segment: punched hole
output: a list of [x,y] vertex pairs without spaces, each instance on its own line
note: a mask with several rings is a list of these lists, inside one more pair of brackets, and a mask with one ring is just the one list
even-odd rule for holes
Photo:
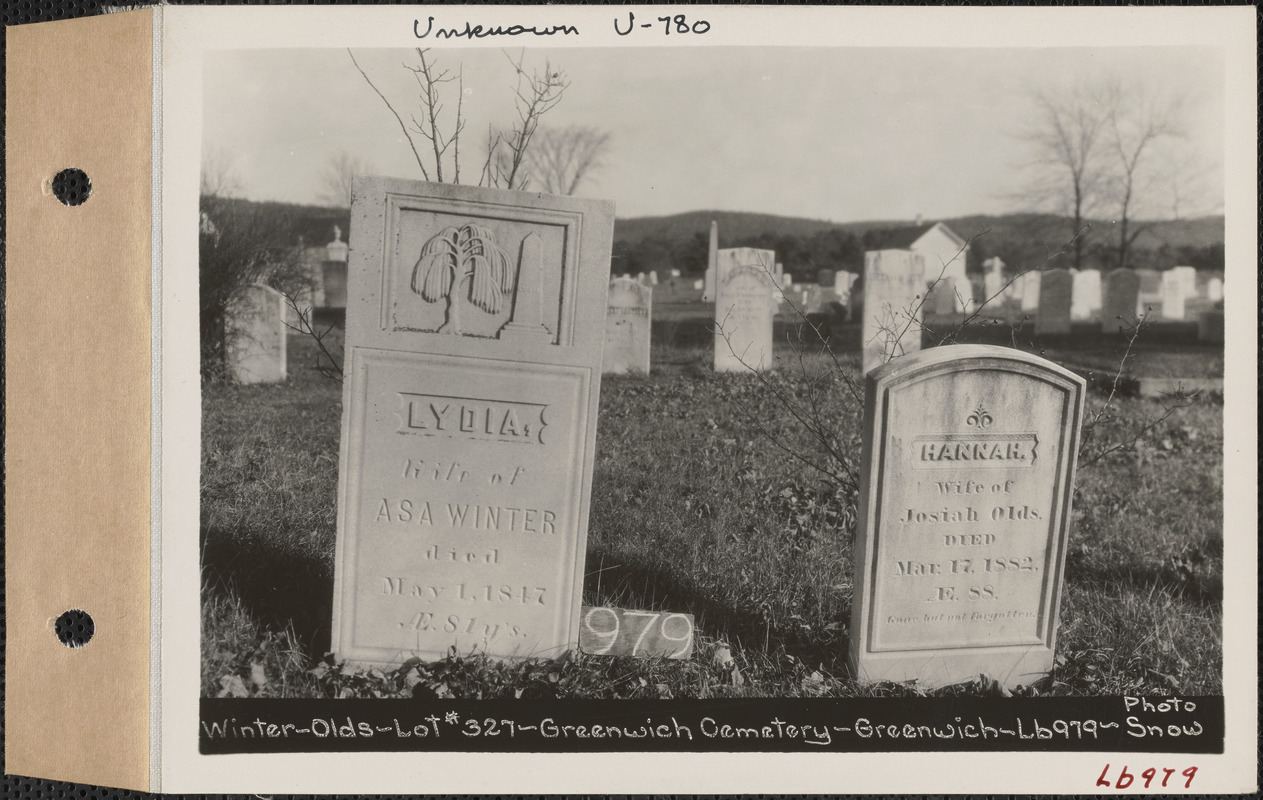
[[83,170],[76,168],[68,168],[61,171],[53,178],[51,186],[54,196],[63,204],[69,206],[77,206],[87,201],[92,189],[91,182],[88,176]]
[[83,647],[92,639],[95,632],[95,627],[93,619],[87,612],[77,609],[64,612],[55,622],[54,631],[59,641],[64,645],[71,648]]

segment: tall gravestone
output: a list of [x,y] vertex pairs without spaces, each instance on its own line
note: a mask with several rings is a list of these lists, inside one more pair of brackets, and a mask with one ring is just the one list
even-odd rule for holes
[[718,226],[716,221],[712,221],[709,233],[708,256],[707,266],[704,276],[702,302],[713,302],[716,294],[718,244]]
[[1185,300],[1187,296],[1186,280],[1182,274],[1172,269],[1162,272],[1161,285],[1161,316],[1168,320],[1183,320],[1185,315]]
[[1148,269],[1137,269],[1136,273],[1140,280],[1138,307],[1138,314],[1150,310],[1160,312],[1162,273],[1156,270]]
[[341,238],[342,232],[340,226],[334,225],[334,239],[326,247],[326,258],[321,265],[321,284],[323,292],[323,304],[325,308],[342,309],[346,308],[346,294],[348,246]]
[[352,253],[345,349],[332,643],[338,657],[356,662],[397,663],[409,657],[440,658],[451,648],[499,657],[554,655],[577,644],[614,210],[609,202],[383,178],[356,178],[352,214]]
[[1040,272],[1039,303],[1035,319],[1035,335],[1062,335],[1069,334],[1071,330],[1071,308],[1073,280],[1069,271],[1064,269],[1054,269]]
[[984,282],[985,300],[992,303],[998,303],[1002,300],[1000,296],[1004,289],[1003,269],[1005,263],[998,257],[993,257],[986,260],[983,265],[985,270]]
[[1087,270],[1072,272],[1072,298],[1071,317],[1075,320],[1090,320],[1101,307],[1101,276],[1099,270]]
[[247,384],[284,382],[287,377],[287,339],[285,319],[286,305],[284,295],[271,287],[256,284],[246,288],[228,306],[226,321],[226,361],[233,377],[238,383]]
[[1197,296],[1197,276],[1196,269],[1191,266],[1177,266],[1169,269],[1168,272],[1174,275],[1182,290],[1183,297],[1186,299],[1192,298]]
[[635,373],[649,374],[650,369],[650,347],[652,303],[652,289],[631,280],[617,278],[610,282],[608,292],[604,353],[601,371],[614,374]]
[[949,316],[955,313],[957,305],[955,276],[943,276],[931,282],[927,290],[927,306],[936,316]]
[[1048,361],[1013,349],[986,345],[959,345],[935,348],[883,366],[867,375],[860,500],[850,640],[850,664],[854,676],[862,681],[918,679],[926,687],[949,685],[986,675],[1009,687],[1032,684],[1049,673],[1053,665],[1078,442],[1086,381]]
[[771,368],[773,361],[772,329],[775,304],[768,293],[771,285],[768,273],[760,266],[743,264],[725,272],[717,287],[717,297],[715,306],[714,365],[715,372],[742,372]]
[[925,261],[920,254],[907,250],[866,251],[863,283],[862,368],[865,373],[894,358],[919,351],[921,346],[925,282]]
[[1115,269],[1106,275],[1102,312],[1102,333],[1107,334],[1127,333],[1136,326],[1138,319],[1138,305],[1140,278],[1133,269]]
[[1222,278],[1215,276],[1210,276],[1207,281],[1207,299],[1212,302],[1218,302],[1224,300],[1223,282]]
[[1041,275],[1040,271],[1031,270],[1022,274],[1018,280],[1021,285],[1021,310],[1025,312],[1037,311],[1039,306]]

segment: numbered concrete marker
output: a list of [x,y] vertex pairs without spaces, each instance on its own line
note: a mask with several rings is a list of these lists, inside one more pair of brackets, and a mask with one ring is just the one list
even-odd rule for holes
[[1075,464],[1083,408],[1084,380],[1048,361],[1011,349],[980,344],[940,347],[891,362],[867,375],[859,529],[856,546],[850,658],[853,674],[861,681],[917,679],[926,686],[950,685],[986,674],[1007,686],[1030,685],[1052,670]]
[[609,283],[603,365],[603,373],[623,374],[631,372],[648,374],[650,370],[650,341],[651,333],[652,289],[633,280],[617,278]]
[[556,654],[577,644],[614,207],[608,202],[369,177],[356,181],[352,217],[339,492],[333,642],[338,657],[361,662],[396,663],[411,656],[439,658],[451,647],[505,657]]
[[[773,362],[772,332],[775,303],[771,296],[770,262],[756,262],[744,261],[729,269],[721,271],[722,279],[718,281],[715,310],[714,355],[714,369],[718,372],[740,372],[769,369]],[[747,250],[752,259],[770,251]]]
[[579,644],[582,652],[591,655],[646,657],[662,657],[681,660],[690,658],[693,652],[694,618],[689,614],[666,612],[634,611],[611,607],[586,607],[582,608]]

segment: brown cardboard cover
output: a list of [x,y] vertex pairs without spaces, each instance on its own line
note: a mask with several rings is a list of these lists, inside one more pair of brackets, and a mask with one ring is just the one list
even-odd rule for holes
[[[7,160],[6,490],[6,769],[11,773],[144,790],[150,787],[150,281],[153,10],[8,28]],[[71,608],[87,611],[96,623],[95,637],[83,648],[65,648],[53,634],[54,619]],[[61,205],[48,188],[54,175],[68,166],[83,169],[92,181],[91,197],[79,207]]]

